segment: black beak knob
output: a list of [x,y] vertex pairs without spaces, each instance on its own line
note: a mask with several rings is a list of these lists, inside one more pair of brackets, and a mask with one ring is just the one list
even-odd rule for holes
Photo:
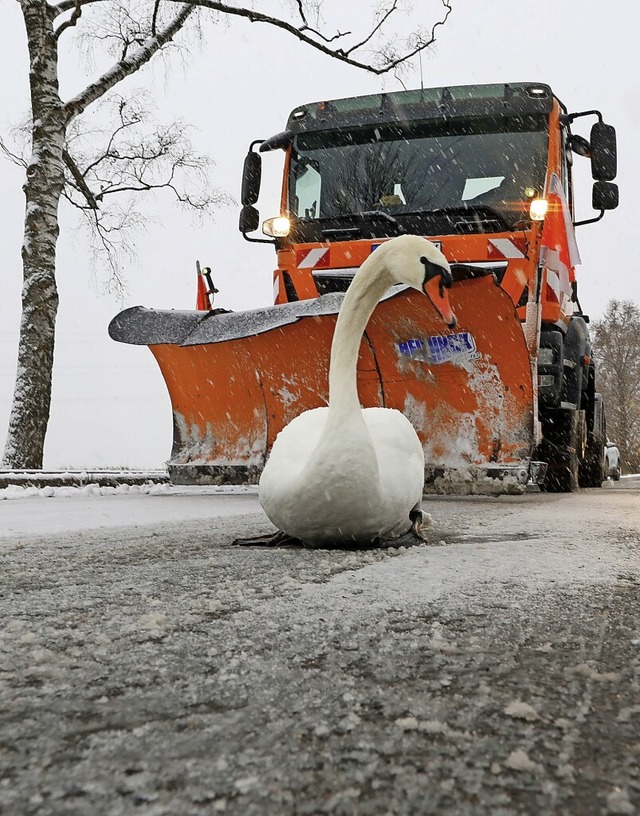
[[453,280],[451,271],[429,260],[424,256],[419,259],[425,267],[425,274],[424,283],[437,275],[441,275],[441,286],[448,288],[452,287]]

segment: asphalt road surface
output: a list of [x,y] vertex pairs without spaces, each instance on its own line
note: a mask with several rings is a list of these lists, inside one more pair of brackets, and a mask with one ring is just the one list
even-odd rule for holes
[[[0,501],[0,808],[7,815],[79,816],[229,814],[237,816],[304,814],[429,814],[467,816],[640,814],[640,489],[629,481],[623,490],[609,486],[576,494],[489,498],[430,498],[423,505],[433,518],[428,544],[406,550],[343,551],[233,547],[232,538],[270,530],[254,496],[172,495]],[[51,522],[41,533],[34,520],[46,513]]]

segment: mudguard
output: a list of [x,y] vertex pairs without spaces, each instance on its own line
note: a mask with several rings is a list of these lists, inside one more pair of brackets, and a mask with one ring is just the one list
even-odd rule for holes
[[[520,492],[531,478],[533,439],[533,390],[531,367],[522,329],[511,300],[490,275],[459,281],[450,289],[450,300],[459,322],[454,329],[447,328],[426,296],[405,287],[394,287],[374,310],[361,343],[358,370],[359,393],[363,406],[383,406],[402,410],[415,427],[425,449],[425,490],[435,492]],[[152,310],[136,307],[117,314],[109,328],[110,337],[120,342],[149,345],[165,379],[173,407],[174,437],[168,471],[176,483],[256,483],[274,440],[281,428],[302,411],[327,404],[329,354],[335,322],[343,296],[337,292],[318,298],[245,312],[220,314]]]

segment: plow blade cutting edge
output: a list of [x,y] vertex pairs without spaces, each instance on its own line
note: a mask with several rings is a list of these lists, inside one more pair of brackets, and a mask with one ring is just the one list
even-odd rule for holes
[[[362,406],[382,406],[401,410],[415,426],[425,452],[425,492],[486,493],[520,492],[535,474],[536,464],[531,461],[533,446],[533,388],[530,362],[521,326],[511,300],[490,275],[456,282],[450,291],[450,300],[459,322],[453,330],[446,327],[427,298],[411,289],[396,287],[379,303],[368,325],[361,344],[358,368],[358,385]],[[202,312],[157,311],[135,306],[114,317],[108,331],[115,341],[149,346],[159,365],[169,391],[173,411],[174,433],[169,472],[173,483],[228,484],[256,483],[277,433],[301,411],[327,404],[330,345],[343,294],[330,294],[319,298],[245,312],[214,314]]]

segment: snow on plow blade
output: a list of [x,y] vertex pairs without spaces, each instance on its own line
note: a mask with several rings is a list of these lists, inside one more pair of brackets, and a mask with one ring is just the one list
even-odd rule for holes
[[[426,297],[412,290],[396,286],[379,304],[369,322],[361,345],[358,369],[359,392],[363,406],[385,406],[401,410],[415,426],[425,451],[425,491],[430,492],[491,493],[520,492],[534,474],[531,459],[533,440],[533,399],[531,370],[523,333],[511,300],[490,275],[456,282],[449,294],[459,325],[448,330]],[[331,294],[318,298],[246,312],[215,314],[129,308],[115,317],[109,327],[110,336],[117,341],[150,346],[165,379],[173,407],[174,433],[169,472],[173,483],[256,484],[274,439],[283,426],[303,410],[326,405],[328,396],[328,365],[334,325],[343,294]]]

